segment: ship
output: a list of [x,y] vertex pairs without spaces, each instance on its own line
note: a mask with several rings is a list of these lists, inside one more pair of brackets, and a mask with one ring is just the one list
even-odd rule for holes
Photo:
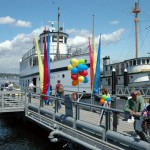
[[[84,58],[85,62],[88,67],[88,74],[87,76],[90,80],[90,59],[88,51],[83,51],[77,47],[75,51],[71,51],[71,47],[68,46],[68,41],[69,35],[63,31],[63,28],[59,26],[59,12],[58,14],[58,30],[56,31],[54,27],[52,22],[50,30],[44,30],[39,36],[38,42],[41,53],[42,61],[44,58],[44,35],[48,36],[48,33],[50,33],[50,82],[52,86],[52,89],[55,89],[55,85],[57,84],[57,80],[60,80],[64,87],[65,91],[76,92],[82,92],[91,93],[91,87],[89,82],[85,84],[81,83],[77,86],[72,86],[71,76],[71,72],[67,68],[72,58],[80,59]],[[110,63],[110,58],[111,57],[107,56],[103,58],[103,70],[100,76],[99,74],[100,80],[100,87],[104,86],[110,88],[112,85],[112,70],[115,69],[115,83],[117,87],[132,86],[132,87],[136,86],[140,87],[141,86],[150,86],[150,57],[138,57],[138,32],[136,29],[136,57],[132,59],[128,59],[121,62],[114,63]],[[33,83],[36,87],[40,87],[40,80],[38,64],[38,57],[35,42],[32,48],[24,54],[20,62],[20,85],[23,90],[27,88],[30,82],[33,81]],[[135,25],[137,30],[138,22],[138,14],[140,11],[137,1],[135,4],[135,8],[133,9],[133,13],[135,13]],[[126,75],[126,82],[125,79],[125,73]],[[38,90],[34,92],[40,92]]]

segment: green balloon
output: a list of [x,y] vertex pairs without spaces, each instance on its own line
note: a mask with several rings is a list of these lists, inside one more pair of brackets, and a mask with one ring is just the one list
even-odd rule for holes
[[106,100],[107,96],[106,95],[102,95],[102,99]]
[[80,59],[79,62],[79,64],[85,64],[85,59]]

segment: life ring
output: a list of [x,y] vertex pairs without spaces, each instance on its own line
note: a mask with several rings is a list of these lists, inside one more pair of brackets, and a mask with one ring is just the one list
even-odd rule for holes
[[77,93],[75,92],[73,92],[72,95],[74,101],[78,100],[77,99]]

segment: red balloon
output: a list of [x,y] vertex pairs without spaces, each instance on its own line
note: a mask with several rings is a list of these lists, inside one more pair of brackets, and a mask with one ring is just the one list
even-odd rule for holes
[[84,70],[78,73],[82,76],[87,76],[88,75],[88,71],[86,70]]
[[71,79],[76,80],[78,79],[78,74],[71,74]]

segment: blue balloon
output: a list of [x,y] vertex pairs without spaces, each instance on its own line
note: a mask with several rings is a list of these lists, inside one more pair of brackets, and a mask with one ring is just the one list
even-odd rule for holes
[[84,82],[82,83],[88,83],[89,80],[88,77],[84,77]]
[[87,70],[88,68],[88,66],[84,64],[83,66],[83,70]]
[[111,100],[110,96],[109,98],[108,96],[106,99],[107,102],[110,102]]
[[75,67],[74,66],[71,70],[72,75],[73,74],[77,74],[78,73],[78,69]]
[[84,70],[84,68],[83,64],[79,64],[78,67],[77,67],[79,72]]

